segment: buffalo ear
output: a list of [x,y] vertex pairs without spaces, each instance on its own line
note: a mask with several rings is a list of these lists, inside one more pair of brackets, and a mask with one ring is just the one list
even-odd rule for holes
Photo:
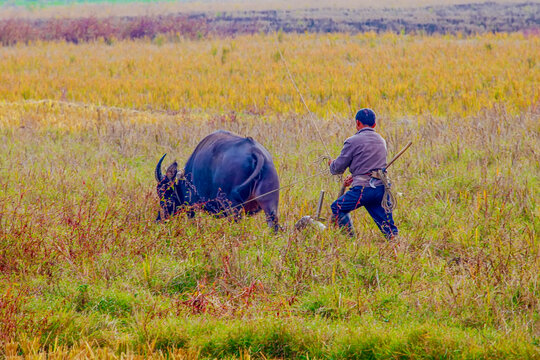
[[167,178],[171,181],[175,179],[177,172],[177,163],[175,160],[167,169],[166,174]]

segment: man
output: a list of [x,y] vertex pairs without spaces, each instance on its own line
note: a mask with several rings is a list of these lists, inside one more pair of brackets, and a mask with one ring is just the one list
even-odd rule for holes
[[386,212],[382,205],[383,195],[386,191],[382,181],[371,176],[373,170],[385,169],[387,152],[386,142],[374,129],[376,125],[376,117],[374,112],[370,109],[365,108],[358,111],[355,117],[357,133],[345,141],[340,155],[337,159],[328,161],[331,173],[335,175],[343,173],[348,167],[351,173],[344,181],[344,187],[352,185],[351,189],[335,201],[331,206],[333,219],[340,227],[345,229],[351,237],[355,236],[349,213],[359,207],[364,206],[386,238],[390,241],[398,234],[398,230],[394,223],[391,211]]

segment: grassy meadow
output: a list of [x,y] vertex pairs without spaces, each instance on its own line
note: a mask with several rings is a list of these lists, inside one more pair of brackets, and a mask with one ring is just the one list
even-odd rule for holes
[[[540,358],[540,206],[539,202],[540,146],[540,36],[507,34],[425,36],[365,33],[357,35],[276,34],[188,40],[177,35],[137,41],[94,42],[75,45],[62,42],[39,42],[0,48],[0,352],[4,358],[160,358],[435,359],[511,359]],[[319,173],[325,150],[282,64],[277,47],[282,51],[333,157],[337,157],[344,139],[354,133],[352,116],[359,107],[372,107],[379,115],[377,130],[387,139],[390,156],[411,140],[415,143],[390,171],[399,202],[394,215],[401,234],[398,242],[387,244],[363,208],[352,213],[358,239],[351,240],[333,229],[296,231],[293,225],[300,217],[314,213],[320,189],[328,192],[323,216],[330,216],[329,206],[339,189],[339,179],[322,174],[281,191],[279,214],[284,230],[274,236],[260,215],[235,222],[199,214],[193,220],[181,215],[164,224],[153,223],[158,209],[153,170],[163,152],[183,164],[201,138],[219,128],[255,138],[271,152],[283,186]]]

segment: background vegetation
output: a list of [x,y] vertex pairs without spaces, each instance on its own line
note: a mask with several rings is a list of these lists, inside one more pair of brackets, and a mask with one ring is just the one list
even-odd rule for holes
[[[127,356],[190,358],[536,358],[540,357],[539,209],[539,36],[512,34],[434,37],[367,33],[360,35],[257,35],[220,39],[190,40],[183,38],[87,43],[42,42],[0,48],[0,71],[0,348],[5,356],[101,358]],[[321,187],[335,196],[340,184],[324,175],[281,191],[280,217],[285,231],[273,236],[260,215],[236,223],[202,214],[191,220],[180,216],[165,224],[153,223],[158,207],[153,176],[156,160],[165,152],[183,163],[202,137],[219,128],[255,138],[271,151],[283,185],[318,173],[323,147],[307,118],[279,60],[278,47],[283,51],[334,156],[338,155],[343,139],[353,133],[352,115],[358,107],[373,107],[379,115],[378,131],[387,139],[391,155],[411,139],[415,144],[391,171],[399,201],[395,217],[402,235],[398,243],[386,243],[364,210],[353,213],[359,237],[353,241],[332,230],[295,232],[292,225],[303,215],[312,214]]]
[[521,32],[538,34],[540,27],[540,3],[515,1],[502,3],[482,2],[471,4],[447,4],[439,0],[411,7],[404,3],[392,4],[388,1],[381,1],[376,4],[343,1],[342,3],[323,4],[294,2],[280,7],[278,2],[250,1],[239,4],[227,3],[216,3],[177,2],[150,4],[141,3],[111,4],[90,4],[38,9],[6,6],[0,9],[0,43],[4,45],[33,42],[40,40],[63,40],[76,43],[103,39],[110,44],[116,40],[146,38],[161,41],[165,38],[173,39],[181,36],[191,38],[234,36],[240,34],[267,34],[279,31],[299,33],[338,33],[391,32],[405,34],[473,34],[489,32]]

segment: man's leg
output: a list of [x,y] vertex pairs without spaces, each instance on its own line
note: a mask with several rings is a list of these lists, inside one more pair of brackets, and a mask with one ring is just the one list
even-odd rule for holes
[[353,237],[355,236],[354,228],[353,228],[349,213],[362,205],[362,198],[364,187],[358,186],[353,188],[352,188],[339,198],[331,205],[332,213],[332,218],[333,222],[337,224],[341,228],[345,229],[350,236]]
[[373,198],[368,202],[363,204],[368,212],[371,216],[381,231],[387,239],[390,239],[398,234],[398,230],[394,223],[392,212],[388,213],[387,214],[381,204],[384,191],[384,186],[379,186],[373,190],[374,194]]

